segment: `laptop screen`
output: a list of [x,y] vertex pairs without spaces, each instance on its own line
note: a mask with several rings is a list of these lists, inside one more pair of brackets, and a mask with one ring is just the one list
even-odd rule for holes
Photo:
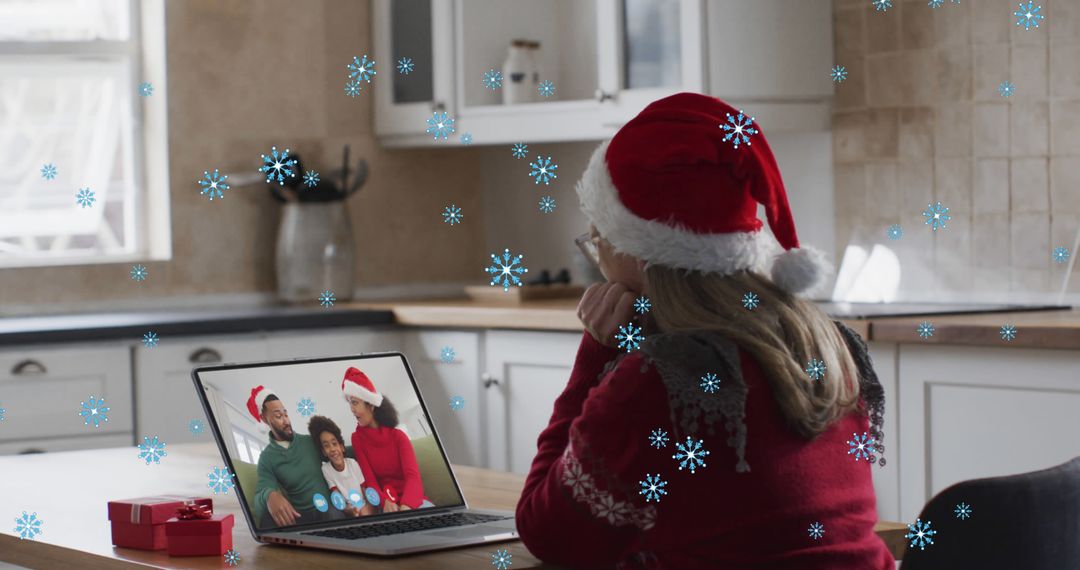
[[415,509],[464,505],[463,499],[404,357],[397,352],[361,356],[201,368],[192,373],[203,394],[205,406],[229,460],[238,496],[246,503],[255,528],[262,531],[326,522],[355,520]]

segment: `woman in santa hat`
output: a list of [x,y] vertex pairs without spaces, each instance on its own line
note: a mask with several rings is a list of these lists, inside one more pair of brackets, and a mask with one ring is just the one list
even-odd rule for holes
[[[550,424],[539,437],[538,450],[517,508],[517,528],[527,548],[542,560],[574,567],[728,568],[893,570],[895,560],[873,529],[877,517],[870,465],[884,452],[882,429],[883,397],[862,338],[801,296],[823,281],[830,268],[819,251],[799,245],[779,168],[757,123],[716,98],[684,92],[652,103],[596,150],[576,188],[607,283],[590,286],[579,303],[578,315],[586,328],[566,390],[556,401]],[[635,299],[644,294],[652,304],[645,316],[634,317]],[[765,232],[755,212],[761,203],[774,237]],[[641,324],[644,341],[625,337]]]
[[424,496],[423,486],[414,450],[408,436],[398,428],[398,414],[392,403],[379,392],[366,374],[355,367],[349,367],[346,371],[342,383],[342,391],[357,422],[357,426],[351,438],[354,453],[364,476],[366,486],[378,491],[383,512],[395,512],[434,505]]

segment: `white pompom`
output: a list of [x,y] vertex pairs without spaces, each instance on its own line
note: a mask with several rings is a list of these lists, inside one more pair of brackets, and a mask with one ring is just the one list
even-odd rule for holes
[[813,289],[823,281],[831,270],[831,266],[819,249],[808,246],[786,250],[775,257],[771,270],[771,278],[776,285],[791,294],[796,294]]

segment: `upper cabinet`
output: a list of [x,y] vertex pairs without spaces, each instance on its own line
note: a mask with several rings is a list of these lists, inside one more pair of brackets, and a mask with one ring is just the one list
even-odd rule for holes
[[[385,146],[459,145],[467,132],[473,144],[597,140],[609,137],[650,102],[680,91],[707,92],[744,107],[765,127],[767,120],[784,119],[783,131],[826,124],[832,87],[827,76],[832,58],[831,14],[829,0],[754,0],[558,0],[374,0],[375,59],[388,72],[375,80],[377,134]],[[448,140],[437,140],[426,131],[435,112],[446,112],[454,121]],[[397,69],[399,60],[410,57],[413,67],[409,74]],[[804,115],[809,107],[816,107],[813,117]]]

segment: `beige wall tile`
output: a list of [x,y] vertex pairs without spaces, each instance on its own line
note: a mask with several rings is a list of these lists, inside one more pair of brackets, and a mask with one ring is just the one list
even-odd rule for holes
[[896,201],[900,219],[921,218],[921,213],[933,199],[934,193],[934,160],[916,160],[900,161],[897,168],[897,187],[899,195]]
[[1010,49],[1008,44],[986,44],[975,47],[973,51],[974,71],[973,96],[976,101],[999,101],[1004,100],[997,90],[999,85],[1006,80],[1010,80]]
[[1043,0],[1044,10],[1053,15],[1053,20],[1048,29],[1051,44],[1060,43],[1071,43],[1080,41],[1080,3],[1073,0]]
[[1002,214],[1007,215],[1010,210],[1009,181],[1009,160],[1002,158],[977,159],[975,165],[973,195],[973,211],[977,216],[987,214]]
[[867,107],[867,73],[864,56],[859,52],[837,53],[836,64],[844,66],[848,74],[847,78],[835,87],[833,103],[835,111],[855,110]]
[[973,85],[973,65],[972,48],[967,45],[962,45],[945,48],[940,48],[933,51],[931,66],[923,80],[932,84],[932,95],[935,101],[961,102],[971,100]]
[[928,8],[926,0],[904,0],[901,5],[901,9],[899,14],[901,22],[901,48],[905,50],[932,48],[935,44],[935,27],[934,23],[935,11]]
[[897,191],[897,165],[889,161],[879,163],[869,163],[866,167],[866,191],[868,204],[875,217],[885,219],[892,219],[899,214],[901,201]]
[[1014,102],[1042,101],[1047,98],[1049,77],[1047,68],[1048,62],[1048,47],[1045,43],[1038,45],[1013,45],[1011,49],[1011,80],[1016,86],[1015,92],[1009,99]]
[[1015,268],[1028,269],[1048,270],[1050,257],[1049,234],[1049,214],[1045,212],[1041,213],[1013,213],[1010,224],[1011,266]]
[[[1051,231],[1050,243],[1051,253],[1054,247],[1065,247],[1069,252],[1070,257],[1076,253],[1073,249],[1077,233],[1080,229],[1080,214],[1070,214],[1051,211],[1050,215]],[[1051,255],[1052,266],[1064,269],[1063,265],[1053,261]],[[1074,274],[1073,279],[1078,278]],[[1078,271],[1075,267],[1073,271]]]
[[858,10],[834,10],[834,44],[836,53],[852,52],[862,54],[866,51],[865,32],[865,13],[864,7],[861,3]]
[[1010,271],[1006,258],[1006,263],[990,268],[984,268],[977,266],[973,268],[972,273],[975,286],[974,290],[979,293],[1007,293],[1010,289]]
[[[934,201],[940,201],[945,206],[949,208],[949,215],[956,219],[970,217],[972,208],[972,163],[971,159],[955,158],[937,158],[934,164]],[[946,227],[950,224],[946,222]]]
[[1010,263],[1010,222],[1008,213],[994,213],[992,214],[977,214],[972,225],[972,236],[973,240],[972,255],[973,266],[987,268],[1007,269]]
[[1026,158],[1024,159],[1011,159],[1010,164],[1010,203],[1012,212],[1048,212],[1050,208],[1047,172],[1047,158]]
[[1080,155],[1080,99],[1052,101],[1050,107],[1051,142],[1050,153],[1055,156],[1064,155]]
[[911,99],[914,87],[908,82],[910,65],[910,57],[906,53],[894,52],[867,56],[866,77],[866,105],[871,108],[898,107],[904,102]]
[[835,206],[837,219],[846,218],[865,217],[868,211],[866,186],[867,182],[866,167],[862,165],[838,165],[835,171]]
[[1080,156],[1050,157],[1050,207],[1055,214],[1075,214],[1080,215]]
[[935,109],[935,140],[934,149],[936,157],[963,157],[970,156],[972,152],[972,136],[973,104],[943,104]]
[[833,133],[833,154],[835,163],[848,163],[865,160],[865,149],[866,131],[870,121],[870,111],[853,111],[851,112],[834,112],[832,121]]
[[1010,128],[1009,132],[1010,154],[1015,157],[1036,156],[1045,156],[1049,150],[1049,105],[1044,102],[1027,102],[1010,104]]
[[1008,42],[1010,38],[1010,32],[1009,27],[1012,21],[1007,17],[1015,7],[1016,3],[1011,0],[969,0],[972,6],[971,13],[973,19],[972,28],[972,42],[977,45],[986,44],[995,44],[1001,42]]
[[970,14],[970,3],[961,1],[960,4],[954,4],[948,0],[942,6],[936,9],[930,9],[927,2],[923,2],[922,9],[929,9],[933,12],[933,26],[936,43],[938,47],[969,47],[971,40],[972,20]]
[[[1080,43],[1062,44],[1064,43],[1052,43],[1050,50],[1050,94],[1055,97],[1063,97],[1080,98]],[[1074,39],[1080,42],[1080,32]],[[1080,6],[1080,1],[1075,3]]]
[[974,110],[973,129],[974,157],[1004,157],[1009,155],[1009,105],[1005,103],[986,103],[976,105]]
[[934,114],[931,108],[907,108],[900,111],[899,141],[899,155],[902,160],[911,159],[928,159],[934,156],[933,150],[934,134]]
[[954,217],[944,227],[934,232],[934,247],[935,271],[938,276],[943,287],[951,291],[959,291],[970,290],[973,286],[971,271],[973,264],[971,247],[972,229],[970,221],[970,212],[956,212],[950,208],[950,214]]
[[897,13],[896,1],[894,0],[894,8],[886,11],[877,11],[869,1],[865,3],[864,13],[866,32],[866,52],[871,54],[897,50],[900,46],[900,19]]
[[[1057,283],[1051,284],[1048,271],[1042,268],[1031,269],[1029,268],[1018,268],[1014,267],[1011,272],[1011,291],[1018,294],[1032,294],[1045,293],[1051,291],[1056,291]],[[1018,328],[1017,334],[1023,334],[1022,328]]]

